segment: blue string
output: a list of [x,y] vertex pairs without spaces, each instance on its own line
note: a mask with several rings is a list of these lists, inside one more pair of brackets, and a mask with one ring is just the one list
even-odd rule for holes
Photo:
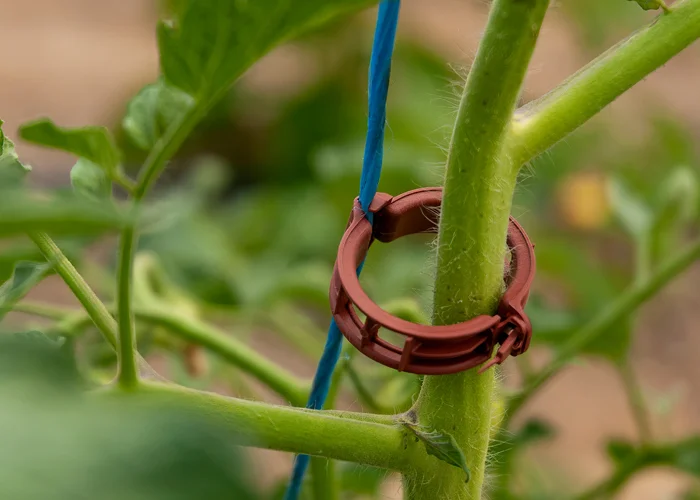
[[[360,185],[359,202],[371,223],[373,215],[367,211],[377,191],[381,172],[384,147],[384,135],[386,119],[386,105],[391,65],[400,6],[400,0],[384,0],[380,3],[369,70],[368,115],[368,126]],[[324,351],[319,362],[306,407],[312,409],[322,409],[328,394],[333,373],[341,353],[343,336],[333,319],[329,329]],[[292,476],[284,500],[298,500],[304,477],[310,460],[309,455],[298,455],[295,459]],[[359,276],[365,262],[356,269]]]

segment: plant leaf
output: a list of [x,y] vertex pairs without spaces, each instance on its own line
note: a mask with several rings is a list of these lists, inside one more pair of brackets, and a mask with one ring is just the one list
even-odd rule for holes
[[[618,296],[623,287],[617,282],[614,270],[605,267],[592,259],[574,242],[561,239],[552,239],[538,247],[538,272],[554,277],[566,276],[566,285],[570,291],[574,310],[570,313],[560,309],[551,309],[535,299],[532,305],[528,302],[528,313],[533,313],[534,342],[541,341],[556,348],[566,342],[571,334],[606,307]],[[631,334],[631,317],[627,317],[600,334],[595,340],[585,345],[579,354],[591,354],[603,356],[616,364],[624,360],[629,349]],[[539,323],[547,326],[541,337],[535,325]],[[567,325],[573,326],[571,330],[567,330]]]
[[200,102],[211,103],[224,92],[244,71],[276,45],[337,17],[373,4],[377,0],[307,0],[300,2],[289,0],[179,0],[174,7],[174,19],[160,22],[157,31],[161,68],[167,81],[194,97]]
[[20,136],[25,140],[43,146],[61,150],[89,160],[103,168],[111,178],[115,177],[119,166],[119,153],[112,136],[106,128],[97,126],[70,129],[58,127],[49,119],[40,119],[20,126]]
[[466,457],[454,438],[451,434],[425,428],[405,418],[401,418],[397,421],[412,432],[425,446],[427,453],[455,467],[462,469],[466,475],[466,482],[470,481],[470,471],[466,462]]
[[51,198],[49,199],[31,196],[24,193],[9,193],[0,197],[0,237],[4,237],[42,231],[55,235],[82,235],[93,234],[112,229],[121,229],[128,221],[128,217],[111,204],[96,203],[76,196]]
[[656,264],[660,263],[673,245],[677,244],[678,237],[685,225],[698,218],[698,202],[700,198],[700,185],[696,172],[688,167],[681,166],[674,169],[671,173],[662,183],[659,189],[657,202],[655,206],[653,223],[650,232],[650,247],[652,262]]
[[660,8],[664,7],[664,3],[660,0],[629,0],[636,2],[642,9],[647,10],[657,10]]
[[72,186],[77,193],[91,200],[97,201],[111,198],[112,194],[112,185],[104,170],[98,165],[84,158],[79,158],[75,165],[71,168],[70,177]]
[[550,424],[542,420],[533,418],[533,419],[528,420],[518,432],[516,436],[515,443],[518,446],[526,446],[538,441],[550,438],[555,434],[554,430]]
[[672,461],[674,466],[700,479],[700,436],[695,436],[681,442],[675,446]]
[[162,79],[154,83],[146,86],[132,99],[128,105],[126,114],[122,122],[122,127],[132,142],[138,147],[147,151],[153,148],[158,139],[164,134],[172,123],[179,121],[186,112],[193,106],[194,102],[190,96],[180,90],[169,85]]
[[638,239],[645,237],[651,226],[653,218],[651,210],[644,201],[630,191],[621,179],[617,178],[612,178],[608,184],[608,196],[611,207],[616,217],[627,232],[632,236]]
[[636,448],[632,443],[622,440],[612,440],[607,443],[606,449],[608,456],[612,459],[615,464],[620,465],[636,455],[638,450]]
[[28,165],[25,165],[20,162],[16,153],[14,143],[6,136],[2,130],[2,126],[4,122],[0,119],[0,189],[9,187],[18,184],[31,169]]
[[0,287],[0,321],[10,311],[14,304],[20,300],[49,273],[51,266],[45,262],[40,263],[36,262],[20,261],[15,266],[12,274],[8,280]]

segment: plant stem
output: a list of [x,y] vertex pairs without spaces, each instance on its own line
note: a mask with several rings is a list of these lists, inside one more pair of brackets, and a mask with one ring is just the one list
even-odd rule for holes
[[700,37],[700,0],[682,0],[675,3],[670,11],[661,15],[650,24],[610,49],[573,75],[551,92],[518,110],[514,121],[510,147],[511,154],[517,161],[517,167],[542,153],[579,127],[635,84],[664,64],[674,56]]
[[67,316],[65,309],[48,304],[42,304],[23,301],[12,305],[12,311],[36,316],[57,321],[64,320]]
[[117,348],[117,323],[102,302],[51,238],[44,233],[35,233],[29,235],[47,261],[53,264],[55,270],[67,285],[79,301],[97,328],[111,346]]
[[138,375],[135,358],[136,353],[135,322],[132,309],[133,287],[132,273],[133,269],[133,255],[135,243],[135,231],[133,226],[129,225],[123,232],[120,242],[119,263],[117,281],[117,314],[120,340],[119,349],[119,361],[118,382],[124,388],[134,388],[138,383]]
[[204,107],[196,103],[181,117],[180,121],[171,125],[165,134],[159,139],[147,158],[140,172],[137,184],[133,191],[133,197],[137,200],[142,199],[162,172],[167,162],[178,150],[197,124],[206,111]]
[[[467,81],[453,133],[448,160],[438,241],[438,258],[434,300],[433,323],[438,324],[456,323],[481,314],[492,314],[497,306],[503,288],[503,261],[506,250],[505,239],[517,171],[510,159],[503,155],[503,147],[521,89],[522,84],[549,0],[494,0],[486,30]],[[420,424],[452,434],[465,452],[472,479],[465,485],[462,471],[448,465],[440,466],[434,475],[406,476],[404,482],[408,498],[413,500],[462,499],[477,500],[481,498],[491,421],[491,403],[494,387],[494,371],[490,370],[480,376],[473,370],[456,375],[425,377],[417,404]]]
[[181,316],[174,313],[164,311],[160,309],[136,309],[135,313],[139,319],[162,326],[186,340],[195,344],[200,345],[212,351],[254,377],[272,389],[292,404],[296,406],[303,406],[308,394],[308,384],[302,381],[273,362],[262,356],[258,352],[246,345],[237,341],[215,327],[198,320]]
[[[137,307],[133,309],[135,319],[163,327],[181,338],[206,348],[260,381],[293,404],[303,407],[308,391],[309,383],[298,378],[262,356],[256,351],[215,327],[193,318],[186,317],[162,308],[149,307],[143,308]],[[71,330],[79,329],[92,319],[88,316],[81,316],[82,311],[58,311],[41,304],[23,302],[15,306],[13,310],[47,317],[62,322],[70,322]],[[116,323],[112,323],[116,332]]]
[[640,442],[644,445],[649,444],[652,438],[651,424],[649,415],[641,388],[631,364],[628,359],[623,365],[619,367],[619,371],[627,396],[630,408],[638,430]]
[[555,375],[588,344],[594,341],[616,323],[636,310],[672,280],[700,258],[700,240],[690,245],[683,251],[658,268],[646,281],[634,284],[616,300],[588,323],[574,333],[569,339],[559,350],[554,360],[534,378],[528,386],[519,394],[513,397],[509,404],[506,418],[508,422],[530,398],[551,378]]
[[385,425],[357,418],[344,418],[322,411],[314,411],[224,397],[213,393],[202,392],[171,385],[144,382],[138,386],[137,390],[126,393],[126,397],[137,394],[181,405],[192,411],[214,418],[236,433],[235,444],[324,457],[402,471],[423,470],[429,473],[438,463],[436,458],[428,456],[422,443],[406,438],[405,432],[400,425]]
[[638,459],[635,459],[618,468],[613,474],[602,482],[583,493],[575,497],[575,500],[591,500],[610,499],[615,492],[635,474],[645,466],[644,462]]

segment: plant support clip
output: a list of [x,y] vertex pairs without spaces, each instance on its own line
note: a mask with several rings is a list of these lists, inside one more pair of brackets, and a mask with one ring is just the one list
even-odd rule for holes
[[[482,315],[458,324],[432,326],[413,323],[391,315],[371,300],[361,287],[356,271],[374,240],[387,243],[407,235],[436,231],[442,197],[442,188],[422,188],[393,197],[385,193],[377,193],[368,210],[373,214],[373,224],[369,221],[356,199],[344,237],[340,243],[330,289],[331,311],[340,330],[350,343],[371,359],[396,370],[428,375],[454,373],[483,365],[480,372],[503,362],[507,357],[520,355],[529,348],[532,332],[531,322],[524,311],[535,272],[534,248],[523,228],[511,217],[509,223],[507,242],[511,250],[510,261],[506,262],[504,276],[507,287],[494,316]],[[382,328],[406,337],[403,346],[397,345],[379,335]],[[493,351],[498,344],[498,349],[492,358]],[[365,320],[361,319],[359,313],[364,314]]]

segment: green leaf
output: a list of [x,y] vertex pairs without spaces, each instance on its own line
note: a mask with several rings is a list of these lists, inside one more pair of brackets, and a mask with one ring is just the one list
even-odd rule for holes
[[76,196],[51,198],[36,197],[23,193],[12,193],[0,197],[0,237],[14,236],[34,232],[47,232],[53,235],[83,235],[94,234],[111,229],[120,229],[129,221],[128,217],[111,204],[98,203]]
[[287,0],[180,0],[174,7],[174,19],[162,21],[158,25],[157,34],[162,72],[169,83],[183,90],[201,102],[210,103],[222,95],[243,72],[276,45],[335,18],[373,4],[377,0],[306,0],[302,2]]
[[615,464],[620,465],[636,455],[638,451],[634,444],[623,440],[611,440],[606,447],[607,454]]
[[12,308],[12,306],[20,300],[49,273],[51,266],[45,262],[41,263],[21,261],[16,264],[11,276],[0,288],[0,321]]
[[651,210],[644,201],[630,191],[621,179],[617,178],[612,178],[608,184],[608,198],[613,212],[625,230],[632,236],[638,239],[644,238],[651,226],[653,218]]
[[462,469],[466,475],[466,482],[470,481],[470,471],[466,462],[466,457],[454,438],[451,434],[425,428],[405,418],[402,418],[397,421],[412,432],[425,446],[427,453],[455,467]]
[[157,82],[146,86],[132,99],[128,105],[126,114],[122,123],[122,127],[135,146],[147,151],[153,148],[157,141],[167,130],[170,125],[179,121],[194,104],[191,97],[178,89],[171,86],[161,79]]
[[[534,342],[542,341],[556,348],[566,342],[571,334],[615,300],[623,288],[615,279],[615,272],[588,256],[575,241],[559,239],[552,239],[538,246],[538,273],[559,279],[566,278],[565,286],[571,292],[572,310],[548,307],[535,297],[532,304],[528,303],[528,313],[532,313]],[[617,364],[625,359],[629,348],[631,336],[631,319],[628,316],[583,347],[580,354],[592,354],[602,356]],[[546,327],[540,337],[536,324],[542,324]]]
[[86,159],[102,167],[112,178],[116,176],[119,164],[119,153],[112,136],[105,127],[88,127],[71,129],[58,127],[49,119],[41,119],[20,126],[20,136],[25,140],[40,145],[65,151]]
[[533,418],[533,419],[528,420],[518,432],[514,444],[517,446],[526,446],[538,441],[553,437],[555,433],[554,430],[550,424],[542,420]]
[[135,394],[125,397],[103,391],[89,396],[84,393],[86,383],[80,379],[74,360],[67,359],[73,349],[57,348],[47,343],[14,335],[0,335],[0,398],[2,405],[0,428],[12,430],[5,433],[0,451],[0,498],[16,500],[68,500],[94,498],[106,500],[188,500],[193,498],[250,500],[262,498],[254,494],[249,484],[250,473],[238,448],[230,445],[231,435],[214,421],[194,415],[192,411],[165,399],[154,400]]
[[700,479],[700,436],[694,436],[676,445],[673,451],[672,458],[673,465],[682,470]]
[[675,168],[668,177],[661,184],[655,206],[654,218],[650,233],[650,247],[652,262],[656,264],[662,261],[672,247],[676,245],[685,225],[697,219],[700,194],[700,185],[697,174],[693,169],[684,166]]
[[657,10],[661,8],[667,10],[668,8],[662,0],[628,0],[633,1],[637,3],[642,9],[647,10]]
[[89,199],[97,201],[111,198],[112,194],[112,185],[104,170],[98,165],[84,158],[79,158],[71,170],[70,175],[71,183],[75,191],[79,194]]
[[20,162],[16,153],[14,144],[4,133],[1,128],[4,122],[0,119],[0,189],[9,187],[15,185],[24,178],[24,176],[32,169],[27,165],[25,165]]
[[700,500],[700,487],[696,486],[697,487],[693,487],[687,491],[683,494],[681,496],[678,500]]
[[571,334],[580,323],[579,318],[568,309],[554,308],[546,305],[540,296],[533,294],[530,298],[526,306],[526,311],[533,325],[533,329],[536,333],[536,341],[541,341],[547,343],[559,344],[566,340],[567,336]]

